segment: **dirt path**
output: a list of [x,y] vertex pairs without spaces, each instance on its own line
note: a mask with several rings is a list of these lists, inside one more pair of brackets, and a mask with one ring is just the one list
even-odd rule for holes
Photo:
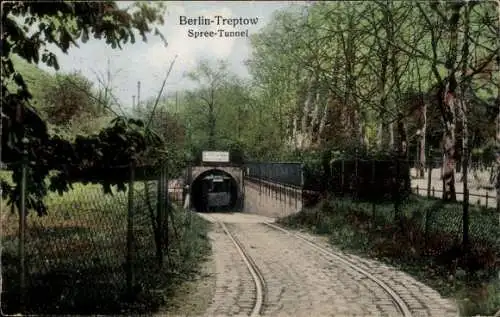
[[[443,298],[436,292],[405,274],[380,263],[344,254],[328,246],[322,239],[311,235],[307,237],[314,245],[296,237],[293,232],[283,232],[264,223],[272,222],[272,218],[240,213],[238,214],[209,214],[203,215],[207,220],[220,223],[212,233],[216,278],[215,295],[204,316],[249,316],[257,303],[259,281],[246,262],[250,261],[261,279],[262,285],[262,304],[259,310],[261,316],[423,316],[457,316],[458,311],[454,304]],[[233,238],[242,246],[243,254],[238,249],[237,243],[233,243]],[[245,253],[249,261],[243,259]]]

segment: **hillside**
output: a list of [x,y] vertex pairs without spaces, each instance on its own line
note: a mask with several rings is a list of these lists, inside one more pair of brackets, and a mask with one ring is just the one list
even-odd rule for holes
[[22,75],[30,91],[33,95],[32,105],[38,110],[40,110],[43,108],[42,101],[43,95],[46,90],[46,87],[49,87],[55,84],[55,80],[54,76],[45,71],[41,69],[37,66],[29,63],[19,57],[14,55],[12,59],[14,66],[18,72]]

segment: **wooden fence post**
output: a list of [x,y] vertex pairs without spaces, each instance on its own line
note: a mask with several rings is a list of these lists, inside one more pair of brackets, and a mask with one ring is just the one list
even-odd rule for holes
[[[428,175],[427,190],[427,194],[428,198],[430,198],[431,192],[431,188],[432,178],[431,180],[432,174],[432,162],[429,158],[428,169]],[[429,154],[431,151],[431,149],[429,149]]]
[[262,175],[261,168],[259,165],[259,196],[262,195]]
[[358,152],[356,149],[355,160],[355,191],[356,199],[358,198],[359,188],[358,170]]
[[128,203],[127,226],[127,274],[126,278],[128,295],[133,297],[133,290],[135,282],[134,261],[135,252],[134,247],[134,207],[134,192],[135,166],[134,162],[130,162],[130,174],[128,188]]
[[400,164],[400,159],[401,158],[397,157],[396,162],[396,176],[395,193],[394,208],[395,218],[394,220],[398,222],[400,224],[400,228],[402,228],[402,216],[400,207],[401,201],[401,185]]
[[344,194],[344,190],[345,176],[345,162],[343,157],[341,160],[341,191],[342,195]]
[[21,313],[24,313],[25,306],[26,292],[26,274],[25,251],[26,223],[26,190],[27,180],[28,158],[28,154],[27,147],[28,141],[26,138],[22,138],[23,148],[24,146],[21,167],[21,175],[20,194],[19,217],[19,243],[18,247],[19,265],[19,288],[20,286],[19,308]]
[[299,199],[298,196],[298,189],[296,188],[294,188],[293,193],[293,195],[295,199],[295,209],[297,209],[297,204],[298,204],[297,200]]
[[376,205],[375,201],[376,197],[375,198],[376,194],[374,193],[375,189],[376,179],[375,181],[376,173],[375,160],[372,160],[371,182],[372,190],[372,216],[373,228],[376,228]]
[[157,212],[156,216],[157,228],[157,238],[158,242],[157,253],[157,259],[159,267],[162,268],[163,264],[163,250],[165,242],[164,224],[165,216],[165,207],[164,203],[165,187],[164,189],[165,176],[163,162],[160,168],[160,171],[157,186]]
[[303,208],[304,202],[304,187],[305,183],[304,176],[304,166],[303,162],[300,166],[301,174],[300,172],[301,178],[301,183],[300,187],[301,189],[300,194],[301,208]]

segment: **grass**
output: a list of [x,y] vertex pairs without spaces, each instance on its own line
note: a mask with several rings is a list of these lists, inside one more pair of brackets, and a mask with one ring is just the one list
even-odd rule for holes
[[400,207],[403,216],[401,224],[394,223],[394,205],[390,203],[372,204],[339,197],[324,200],[315,207],[304,210],[297,214],[281,219],[280,223],[293,228],[305,228],[314,233],[328,235],[331,242],[343,249],[362,256],[373,258],[390,264],[408,273],[437,290],[444,296],[457,298],[463,315],[472,315],[477,314],[492,315],[500,308],[500,282],[498,278],[500,251],[500,227],[498,223],[498,216],[493,210],[473,206],[470,211],[470,225],[471,255],[468,259],[461,256],[460,248],[462,225],[461,219],[462,209],[460,204],[443,204],[440,200],[412,197]]
[[[208,223],[173,205],[172,211],[173,217],[169,219],[169,251],[162,269],[157,265],[155,242],[150,215],[145,204],[143,186],[138,183],[135,187],[134,229],[136,248],[134,271],[136,283],[134,301],[126,297],[126,244],[128,200],[126,192],[114,192],[114,196],[104,195],[100,186],[76,184],[73,190],[63,195],[51,194],[47,197],[48,215],[40,218],[35,213],[28,214],[26,238],[27,283],[25,309],[26,313],[37,314],[139,314],[152,313],[169,304],[169,300],[180,285],[196,276],[199,265],[210,252],[210,244],[207,237]],[[17,247],[18,215],[8,213],[9,208],[2,210],[2,311],[9,314],[18,312],[19,283]]]

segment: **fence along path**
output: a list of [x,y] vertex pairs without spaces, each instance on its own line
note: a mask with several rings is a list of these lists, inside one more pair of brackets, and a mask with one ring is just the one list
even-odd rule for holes
[[[104,195],[101,185],[80,183],[80,179],[74,180],[72,189],[60,196],[56,193],[49,194],[45,199],[48,209],[48,216],[38,217],[33,210],[28,213],[27,176],[31,166],[22,161],[22,175],[19,211],[10,217],[2,217],[2,228],[10,228],[8,232],[2,232],[3,252],[2,266],[4,279],[10,281],[2,299],[9,304],[7,311],[14,311],[42,313],[72,313],[100,307],[87,308],[86,301],[106,303],[106,310],[121,309],[115,297],[123,293],[132,296],[139,285],[155,285],[166,275],[158,275],[156,267],[158,260],[164,261],[155,247],[155,230],[167,234],[169,215],[168,200],[173,201],[183,193],[175,189],[167,195],[166,171],[137,167],[133,164],[114,167],[114,174],[127,181],[125,191],[113,191],[113,195]],[[78,299],[78,303],[60,305],[59,300],[49,299],[61,292],[61,299],[73,296]],[[158,227],[152,224],[152,213],[157,213],[157,221]],[[88,297],[90,289],[96,294]],[[39,289],[45,289],[40,294]]]
[[[499,208],[500,206],[497,206],[497,201],[496,192],[492,184],[489,184],[489,176],[481,175],[479,181],[475,179],[473,173],[469,173],[469,200],[470,204],[479,205],[492,208]],[[429,174],[427,169],[424,178],[413,178],[416,174],[415,168],[409,173],[413,176],[411,181],[412,185],[413,193],[423,196],[430,194],[430,197],[442,198],[442,180],[440,179],[441,171],[440,169],[433,169],[431,173],[431,178],[429,183]],[[460,180],[462,176],[460,172],[455,174],[456,180],[455,185],[458,201],[463,201],[464,197],[463,191],[463,184]]]

